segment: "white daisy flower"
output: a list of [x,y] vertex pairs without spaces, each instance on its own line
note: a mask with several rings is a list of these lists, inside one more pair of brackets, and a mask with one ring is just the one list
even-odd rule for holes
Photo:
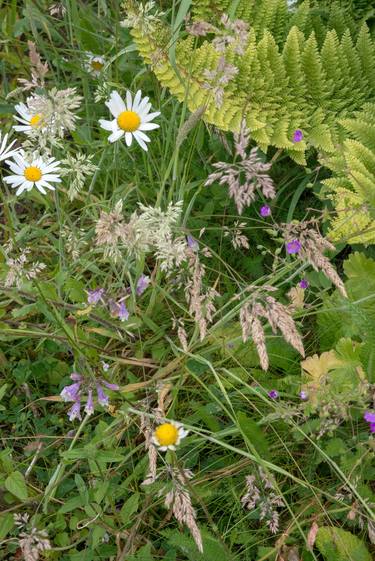
[[20,116],[15,115],[15,119],[21,123],[21,125],[14,125],[13,127],[16,131],[20,132],[24,132],[29,135],[33,130],[42,126],[43,124],[43,115],[39,113],[33,114],[25,103],[20,103],[15,106],[16,110]]
[[104,57],[99,55],[95,55],[91,52],[87,52],[86,55],[85,68],[87,71],[95,76],[99,76],[101,73],[103,69],[106,62],[105,58]]
[[106,104],[114,118],[111,122],[100,118],[99,122],[101,127],[106,130],[111,131],[111,135],[108,138],[109,142],[115,142],[125,135],[125,141],[128,147],[132,144],[133,136],[143,150],[147,151],[147,143],[151,139],[143,132],[159,128],[159,125],[151,122],[155,117],[160,116],[160,112],[156,112],[150,113],[151,105],[148,97],[142,98],[141,90],[138,90],[133,100],[130,92],[126,92],[126,104],[116,90],[112,92],[109,100]]
[[2,135],[0,131],[0,161],[2,161],[6,159],[7,158],[14,156],[19,150],[18,148],[14,149],[12,149],[16,141],[17,140],[13,140],[7,147],[8,135],[9,134],[5,134],[2,141]]
[[153,433],[152,438],[152,442],[162,451],[171,450],[175,450],[180,443],[181,439],[186,437],[188,433],[183,427],[182,424],[174,421],[169,421],[158,426]]
[[55,160],[54,158],[50,158],[45,161],[40,157],[28,161],[22,151],[13,155],[14,161],[8,160],[6,161],[14,175],[7,176],[3,178],[6,183],[10,184],[12,188],[17,188],[16,195],[22,194],[24,190],[29,191],[35,186],[42,194],[46,194],[46,189],[55,190],[55,187],[51,183],[57,183],[62,182],[58,174],[60,162]]

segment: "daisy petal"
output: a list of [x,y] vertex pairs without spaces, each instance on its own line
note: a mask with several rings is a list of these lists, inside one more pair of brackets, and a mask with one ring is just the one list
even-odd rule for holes
[[113,132],[113,127],[116,122],[117,121],[110,121],[102,119],[99,119],[99,123],[102,129]]
[[132,109],[133,111],[138,112],[139,105],[141,100],[141,90],[138,90],[135,95],[133,102]]
[[112,143],[120,139],[123,135],[124,134],[122,130],[116,130],[108,137],[108,141]]
[[156,129],[160,127],[160,125],[156,123],[142,123],[139,127],[139,129],[137,130],[144,131],[148,131]]
[[113,91],[110,96],[110,98],[108,102],[106,102],[106,106],[107,106],[114,117],[117,118],[120,113],[124,111],[125,111],[125,104],[121,97],[117,91]]
[[128,147],[130,147],[132,143],[132,134],[130,132],[126,132],[125,135],[125,141]]

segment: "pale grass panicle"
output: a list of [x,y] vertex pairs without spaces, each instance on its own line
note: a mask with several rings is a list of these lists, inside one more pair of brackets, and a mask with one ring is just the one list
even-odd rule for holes
[[213,316],[216,310],[214,301],[219,295],[215,288],[211,287],[205,288],[203,281],[205,274],[205,267],[201,262],[198,255],[189,249],[189,277],[186,283],[185,292],[185,296],[189,306],[189,312],[194,318],[200,334],[200,339],[202,342],[207,333],[208,324],[212,322]]
[[234,200],[238,213],[241,214],[245,208],[251,205],[257,199],[257,191],[261,191],[264,197],[272,199],[276,196],[276,193],[273,181],[268,173],[271,168],[271,164],[263,162],[259,156],[257,147],[251,149],[247,156],[247,150],[249,143],[249,135],[243,123],[240,132],[234,135],[235,151],[234,155],[238,158],[234,163],[218,162],[212,165],[218,171],[211,173],[205,183],[206,187],[218,181],[220,185],[228,185],[229,196]]
[[269,362],[263,325],[259,318],[265,318],[270,324],[273,334],[280,330],[285,340],[290,344],[304,357],[305,353],[302,339],[298,331],[295,323],[291,315],[291,310],[286,306],[268,294],[276,289],[264,285],[261,289],[257,288],[247,287],[252,293],[251,299],[241,307],[240,314],[240,322],[242,329],[243,341],[246,342],[251,336],[259,356],[261,366],[263,370],[268,370]]
[[345,286],[333,265],[328,258],[324,254],[325,251],[335,251],[335,246],[327,239],[320,234],[318,227],[318,222],[315,218],[311,220],[297,223],[293,222],[289,224],[282,224],[280,228],[284,236],[286,244],[291,243],[291,241],[297,241],[300,248],[298,252],[298,256],[306,261],[317,271],[323,272],[326,276],[345,298],[347,295]]
[[225,226],[224,229],[224,237],[229,237],[234,249],[249,249],[249,242],[247,237],[243,234],[243,230],[246,226],[246,223],[237,221],[235,221],[232,228]]
[[249,510],[253,510],[259,507],[259,517],[261,521],[265,520],[267,526],[272,534],[276,534],[279,528],[279,514],[278,509],[285,506],[283,498],[276,492],[274,483],[270,477],[258,466],[256,475],[249,475],[245,477],[246,492],[241,499],[242,506]]
[[127,28],[138,27],[146,34],[154,31],[158,24],[164,13],[156,8],[155,0],[150,0],[145,2],[141,2],[138,0],[125,0],[121,6],[126,14],[126,18],[120,22],[120,26]]
[[189,530],[196,544],[199,551],[203,553],[203,545],[201,533],[197,524],[196,518],[197,518],[196,512],[193,506],[189,490],[189,486],[188,482],[192,479],[193,475],[190,470],[169,468],[169,473],[171,477],[172,485],[172,489],[165,495],[165,507],[172,510],[173,515],[181,525],[185,525]]
[[114,210],[108,213],[103,210],[96,225],[96,239],[97,245],[103,247],[105,257],[117,262],[124,253],[136,258],[143,253],[148,253],[152,251],[158,260],[163,271],[168,272],[179,266],[186,258],[187,243],[184,237],[176,235],[177,225],[179,221],[182,209],[182,203],[170,203],[165,211],[157,208],[139,204],[139,211],[134,212],[127,223],[122,212],[122,203],[120,200],[115,206]]
[[209,69],[204,70],[203,75],[205,82],[203,82],[202,87],[210,92],[213,96],[215,103],[218,108],[222,106],[224,98],[224,91],[225,87],[238,73],[238,68],[232,64],[226,61],[225,56],[220,56],[216,66],[213,70]]
[[71,201],[75,199],[79,195],[83,188],[87,178],[94,174],[94,173],[99,168],[91,162],[94,157],[94,154],[88,155],[79,152],[74,155],[67,153],[65,158],[60,161],[64,167],[62,171],[63,176],[67,177],[69,183],[68,196]]
[[45,78],[49,70],[48,63],[46,62],[43,63],[39,54],[36,48],[35,43],[29,40],[28,42],[30,64],[31,70],[31,80],[20,78],[19,77],[18,81],[22,86],[16,89],[16,92],[20,90],[23,91],[28,91],[37,88],[43,88],[45,84]]
[[29,522],[30,518],[28,514],[15,513],[14,516],[14,521],[16,526],[20,532],[18,536],[19,545],[20,547],[25,561],[38,561],[43,552],[51,549],[51,545],[48,538],[48,534],[46,530],[38,530],[33,525],[29,526]]
[[76,88],[70,88],[59,90],[56,87],[39,94],[35,93],[26,99],[26,104],[19,104],[19,109],[23,114],[22,126],[28,127],[23,131],[27,133],[27,140],[23,143],[24,148],[29,150],[38,146],[40,151],[47,149],[48,145],[62,145],[59,141],[63,138],[65,134],[75,130],[78,117],[76,113],[81,104],[82,96],[78,95]]
[[[37,278],[46,267],[45,263],[32,259],[31,248],[19,248],[15,249],[12,242],[9,242],[2,247],[5,254],[5,263],[7,268],[7,272],[4,281],[4,285],[6,288],[15,287],[19,289],[23,286],[25,282]],[[10,256],[17,252],[17,256]]]

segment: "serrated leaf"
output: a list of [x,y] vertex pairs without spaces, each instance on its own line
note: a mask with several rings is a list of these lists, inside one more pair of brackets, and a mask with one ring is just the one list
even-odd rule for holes
[[351,533],[340,528],[325,526],[327,527],[320,527],[317,534],[315,544],[326,561],[372,561],[372,557],[365,545],[360,539]]
[[25,479],[22,473],[15,471],[9,475],[5,481],[4,485],[7,490],[19,499],[23,501],[28,498],[28,492],[26,484]]

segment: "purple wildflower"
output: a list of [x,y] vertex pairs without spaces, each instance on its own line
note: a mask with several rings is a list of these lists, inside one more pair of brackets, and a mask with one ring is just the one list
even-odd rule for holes
[[88,295],[87,300],[89,304],[97,304],[102,298],[104,294],[105,290],[102,288],[96,288],[98,289],[90,290],[88,291]]
[[72,384],[64,387],[60,394],[60,395],[64,401],[75,401],[79,400],[79,393],[81,385],[81,381]]
[[106,407],[109,405],[109,399],[107,395],[104,391],[102,387],[98,382],[96,385],[97,392],[98,402],[101,406]]
[[304,401],[308,400],[308,396],[307,392],[306,392],[302,390],[299,394],[300,399]]
[[293,143],[300,142],[303,140],[303,132],[299,129],[298,129],[294,131],[293,136]]
[[83,378],[80,374],[76,372],[72,372],[70,376],[70,378],[74,381],[78,381],[82,382]]
[[296,239],[289,242],[286,245],[286,249],[288,254],[294,254],[298,253],[301,249],[301,243],[297,240]]
[[270,390],[272,391],[268,392],[268,397],[272,399],[277,399],[279,396],[279,394],[277,390]]
[[309,287],[309,283],[306,279],[302,279],[299,283],[300,288],[305,289],[307,289]]
[[261,217],[266,217],[270,216],[271,212],[271,208],[267,205],[265,205],[260,208],[260,212],[259,213]]
[[121,388],[116,384],[110,383],[107,381],[103,379],[102,381],[101,379],[101,383],[109,389],[114,390],[112,391],[117,391]]
[[110,365],[104,361],[100,361],[102,362],[102,366],[104,371],[108,371],[110,367]]
[[136,294],[139,296],[146,290],[150,282],[150,278],[147,276],[142,274],[138,280],[137,282],[136,289]]
[[94,407],[92,391],[90,388],[88,391],[88,395],[86,405],[84,410],[87,415],[92,415],[94,412]]
[[124,302],[121,302],[119,305],[118,314],[118,318],[122,321],[124,321],[128,319],[129,317],[129,313]]
[[190,249],[192,249],[192,251],[197,252],[199,248],[199,245],[196,239],[190,235],[188,235],[187,238],[187,243]]
[[365,420],[370,423],[375,423],[375,412],[367,411],[366,411],[364,415],[364,420]]
[[80,420],[81,420],[80,408],[80,400],[78,399],[73,405],[69,411],[68,412],[68,416],[70,421],[72,421],[77,418]]

